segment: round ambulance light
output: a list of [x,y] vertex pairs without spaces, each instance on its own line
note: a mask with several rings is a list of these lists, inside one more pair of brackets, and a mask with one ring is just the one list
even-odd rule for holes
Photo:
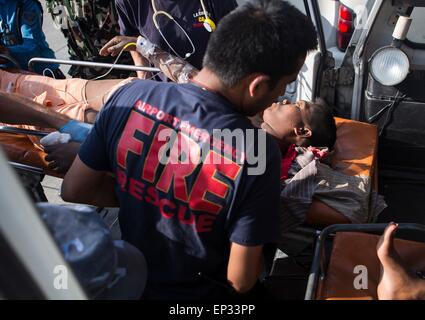
[[373,55],[371,59],[370,66],[371,73],[374,79],[383,85],[388,86],[393,86],[399,84],[404,81],[407,76],[409,72],[409,60],[406,54],[401,50],[397,48],[393,47],[383,47],[385,48],[378,49]]

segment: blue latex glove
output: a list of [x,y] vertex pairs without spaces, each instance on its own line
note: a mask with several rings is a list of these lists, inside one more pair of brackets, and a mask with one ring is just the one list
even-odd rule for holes
[[59,129],[59,132],[63,133],[67,133],[71,135],[71,140],[74,141],[82,143],[85,140],[93,126],[92,124],[85,123],[74,120],[71,120],[64,125],[64,126]]

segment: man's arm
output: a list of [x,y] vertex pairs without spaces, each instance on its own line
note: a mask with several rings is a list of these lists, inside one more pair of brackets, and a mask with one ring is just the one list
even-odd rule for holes
[[109,172],[93,170],[82,162],[78,156],[77,156],[65,177],[61,189],[61,196],[64,201],[78,203],[82,203],[102,207],[118,207],[119,203],[116,197],[114,189],[114,179]]
[[[276,143],[271,137],[265,136],[266,141],[257,140],[254,144],[265,143],[266,150],[263,154],[266,170],[263,174],[251,175],[248,174],[248,168],[244,168],[244,172],[240,181],[241,195],[234,207],[234,211],[229,214],[229,222],[227,231],[231,245],[227,273],[227,278],[229,282],[238,293],[245,293],[252,289],[259,279],[262,268],[263,248],[264,244],[276,242],[279,238],[280,231],[279,227],[280,223],[279,211],[280,191],[280,153]],[[258,134],[263,134],[259,130]]]
[[[144,66],[149,67],[150,65],[149,61],[136,51],[130,51],[131,55],[136,66]],[[150,72],[142,71],[137,71],[138,78],[142,79],[146,79],[150,77],[151,73]]]
[[231,247],[227,272],[227,279],[236,292],[241,293],[245,293],[252,289],[258,280],[259,279],[262,267],[262,252],[263,246],[255,246],[249,247],[240,245],[235,243],[231,243]]
[[[135,46],[130,46],[125,49],[126,45],[137,41],[137,37],[121,36],[116,36],[113,38],[100,49],[99,54],[102,56],[117,56],[122,50],[129,51],[131,55],[136,66],[151,66],[148,60],[144,58],[141,54],[135,51]],[[141,71],[137,71],[137,74],[140,79],[146,79],[150,76],[150,72]]]
[[68,116],[53,111],[37,103],[25,98],[12,94],[0,92],[0,121],[9,124],[25,124],[48,128],[53,128],[58,129],[62,127],[71,120]]

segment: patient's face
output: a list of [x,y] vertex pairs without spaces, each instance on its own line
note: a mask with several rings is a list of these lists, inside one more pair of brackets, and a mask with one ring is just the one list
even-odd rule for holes
[[303,122],[304,115],[307,110],[308,106],[303,100],[296,103],[287,103],[283,102],[275,103],[264,111],[263,116],[263,122],[261,125],[262,129],[273,136],[282,144],[288,144],[295,143],[296,135],[294,129],[304,127],[304,120]]

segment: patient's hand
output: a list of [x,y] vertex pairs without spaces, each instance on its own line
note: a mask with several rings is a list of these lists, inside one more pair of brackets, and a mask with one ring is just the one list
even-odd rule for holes
[[48,154],[44,159],[49,162],[48,168],[57,172],[61,174],[65,174],[69,169],[77,155],[80,147],[80,143],[74,142],[63,144],[57,144],[52,146],[44,147],[44,151]]

